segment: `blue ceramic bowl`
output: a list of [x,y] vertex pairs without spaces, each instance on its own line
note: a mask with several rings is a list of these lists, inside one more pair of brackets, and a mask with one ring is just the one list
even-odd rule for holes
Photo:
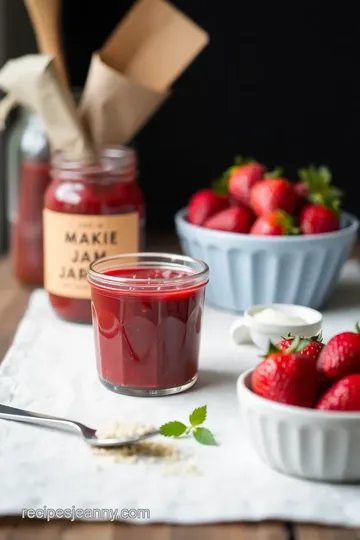
[[210,281],[207,287],[206,295],[209,302],[220,308],[231,311],[241,312],[256,304],[280,303],[297,304],[319,309],[323,306],[332,292],[345,262],[348,258],[357,238],[358,222],[354,217],[346,213],[342,213],[342,228],[337,232],[304,236],[283,236],[263,237],[205,229],[191,224],[186,220],[186,209],[182,209],[175,216],[176,228],[183,252],[188,256],[204,260],[210,267]]

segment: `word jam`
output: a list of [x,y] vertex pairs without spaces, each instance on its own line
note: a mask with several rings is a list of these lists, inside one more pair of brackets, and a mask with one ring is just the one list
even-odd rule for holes
[[[83,233],[78,234],[75,232],[66,232],[64,240],[66,245],[70,244],[75,246],[73,254],[69,261],[69,266],[62,266],[59,277],[62,279],[85,280],[87,279],[88,266],[92,262],[106,256],[106,246],[113,245],[117,245],[117,231],[101,231],[103,232]],[[86,264],[84,268],[78,266],[82,264]]]

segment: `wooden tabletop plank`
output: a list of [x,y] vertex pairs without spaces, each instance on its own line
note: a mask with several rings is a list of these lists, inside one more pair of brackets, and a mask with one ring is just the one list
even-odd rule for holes
[[347,528],[335,527],[330,527],[306,524],[299,524],[293,526],[293,532],[294,540],[360,540],[360,528],[351,529]]
[[259,540],[287,540],[287,531],[284,525],[280,523],[265,522],[263,523],[249,523],[221,524],[194,526],[172,526],[171,540]]
[[148,540],[267,540],[287,540],[286,528],[281,523],[240,524],[222,524],[191,526],[152,525],[132,525],[116,523],[84,523],[60,521],[44,522],[12,518],[10,523],[2,526],[0,519],[0,540],[137,540],[142,537]]
[[12,276],[11,265],[7,258],[2,257],[0,260],[0,363],[11,343],[16,329],[26,309],[31,292],[31,289],[21,287]]

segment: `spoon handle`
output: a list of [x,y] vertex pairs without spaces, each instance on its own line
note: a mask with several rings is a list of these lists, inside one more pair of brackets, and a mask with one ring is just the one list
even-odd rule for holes
[[62,418],[33,412],[0,404],[0,419],[9,420],[24,423],[28,423],[46,427],[75,432],[80,435],[81,431],[80,426],[75,422]]

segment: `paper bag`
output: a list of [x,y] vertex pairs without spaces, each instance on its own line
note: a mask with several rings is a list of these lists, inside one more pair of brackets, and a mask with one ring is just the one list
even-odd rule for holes
[[207,33],[165,0],[139,0],[120,23],[101,50],[93,57],[80,108],[82,118],[97,146],[112,144],[126,144],[135,136],[169,95],[171,86],[207,44],[209,40]]
[[40,55],[27,55],[13,60],[9,60],[0,71],[0,86],[7,94],[0,106],[3,122],[6,115],[16,103],[32,109],[42,118],[53,152],[62,152],[68,157],[74,159],[92,159],[93,150],[85,131],[81,124],[76,107],[70,92],[60,84],[52,56]]
[[[166,94],[154,91],[126,78],[126,76],[110,67],[102,61],[96,53],[92,58],[90,69],[87,81],[87,88],[91,89],[90,96],[85,92],[81,107],[82,113],[82,122],[94,141],[97,147],[123,144],[128,142],[165,100]],[[91,100],[91,95],[97,95],[96,104]]]

